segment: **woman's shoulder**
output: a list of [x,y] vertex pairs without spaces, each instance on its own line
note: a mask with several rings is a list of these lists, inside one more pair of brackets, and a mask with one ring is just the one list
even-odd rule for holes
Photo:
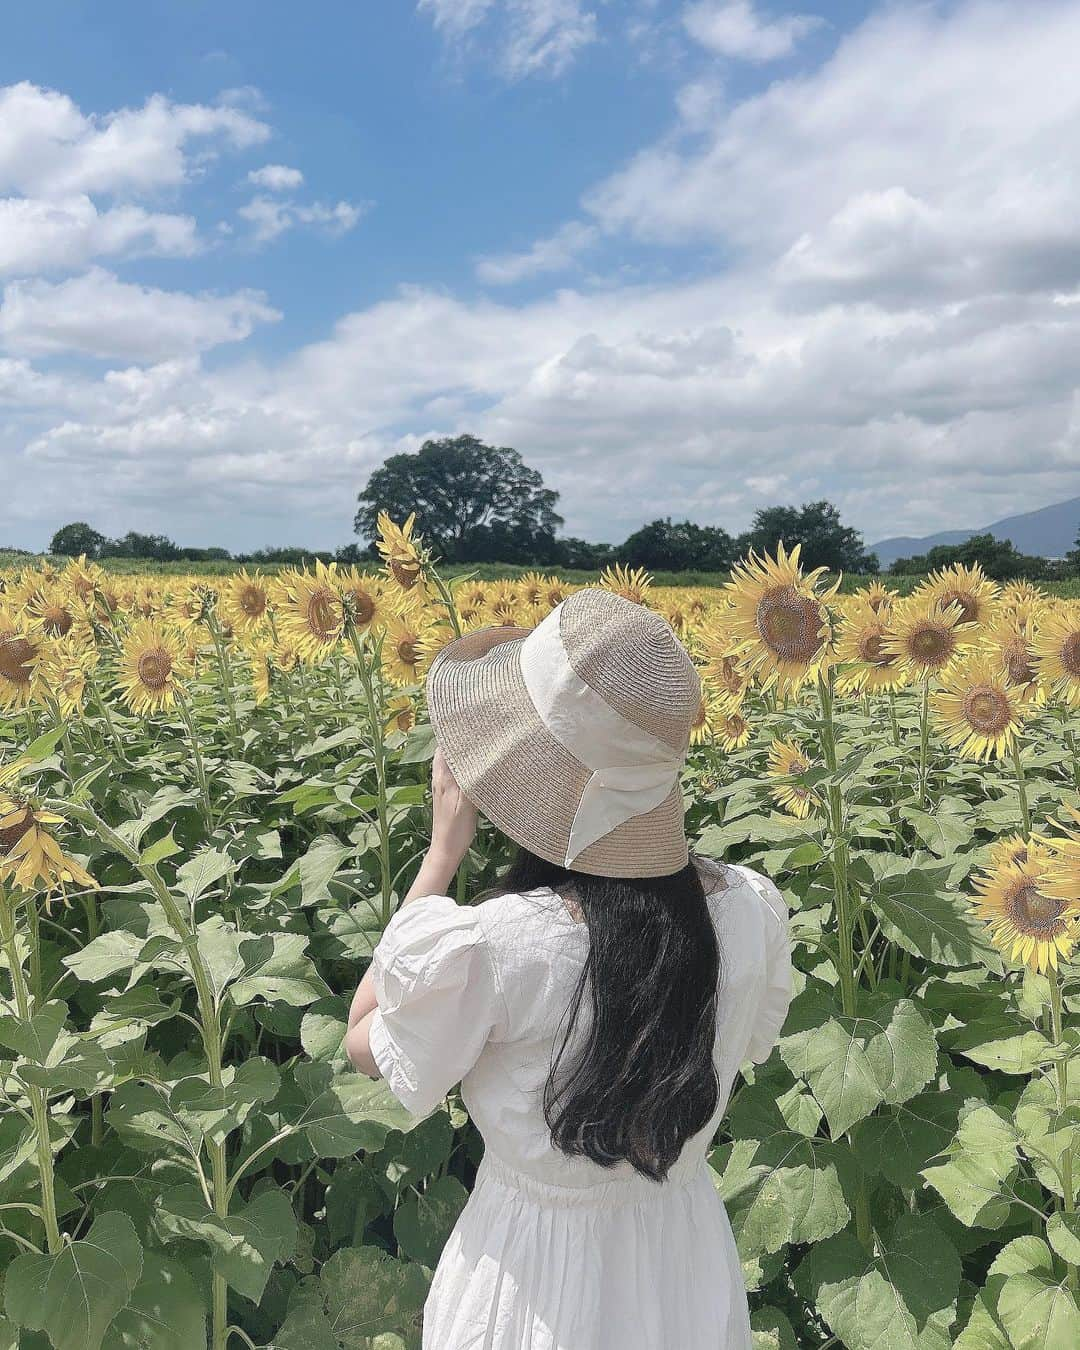
[[764,874],[744,864],[725,863],[703,855],[695,855],[706,878],[713,880],[712,888],[706,887],[710,902],[725,910],[733,908],[740,910],[750,909],[760,913],[767,923],[770,915],[786,927],[788,920],[788,905],[776,884]]

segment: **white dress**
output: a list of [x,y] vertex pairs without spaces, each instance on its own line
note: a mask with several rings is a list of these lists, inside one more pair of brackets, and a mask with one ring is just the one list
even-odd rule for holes
[[373,954],[377,1009],[370,1026],[370,1050],[392,1092],[413,1114],[427,1115],[459,1080],[464,1101],[485,1142],[473,1192],[439,1260],[424,1311],[423,1350],[749,1350],[751,1342],[746,1291],[728,1217],[705,1159],[741,1064],[766,1060],[783,1024],[792,992],[787,907],[774,883],[747,867],[709,863],[701,869],[722,951],[716,1060],[721,1086],[720,1104],[711,1123],[688,1141],[665,1182],[653,1182],[624,1163],[609,1169],[564,1154],[553,1146],[539,1102],[560,1024],[588,951],[588,931],[550,888],[501,896],[468,908],[441,894],[415,899],[395,914]]

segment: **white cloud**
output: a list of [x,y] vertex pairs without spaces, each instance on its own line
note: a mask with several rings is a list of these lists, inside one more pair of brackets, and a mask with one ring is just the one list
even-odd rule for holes
[[459,46],[483,28],[488,39],[484,49],[493,51],[496,66],[503,78],[514,80],[538,74],[556,77],[564,73],[582,50],[597,39],[597,21],[595,12],[584,7],[581,0],[419,0],[419,8],[430,13],[437,30]]
[[818,17],[810,15],[786,15],[780,18],[768,19],[758,12],[753,0],[701,0],[686,7],[682,22],[691,37],[709,50],[723,56],[754,62],[768,62],[790,54],[800,40],[823,21]]
[[[328,544],[348,538],[354,493],[386,454],[431,434],[466,430],[518,448],[561,494],[569,533],[615,540],[659,514],[743,528],[758,505],[828,496],[869,539],[971,525],[1075,495],[1080,446],[1080,249],[1075,244],[1080,178],[1067,150],[1080,139],[1080,86],[1054,77],[1063,52],[1080,50],[1080,2],[1044,0],[1022,7],[980,1],[894,10],[851,33],[820,68],[738,101],[697,100],[693,118],[588,195],[610,284],[503,304],[411,287],[343,318],[325,338],[279,360],[202,361],[195,355],[60,378],[23,360],[0,360],[0,440],[11,456],[9,519],[37,543],[68,514],[76,484],[82,514],[114,533],[139,526],[197,542],[256,545],[274,538]],[[629,287],[617,281],[620,238],[716,249],[687,280]],[[501,265],[543,271],[551,240]]]
[[238,107],[174,103],[160,95],[154,95],[139,109],[120,109],[101,117],[84,115],[67,95],[25,82],[0,89],[0,190],[36,197],[68,197],[78,194],[142,192],[182,184],[194,172],[188,143],[201,141],[207,154],[220,142],[241,150],[258,144],[269,137],[269,127]]
[[95,267],[83,275],[54,284],[39,280],[8,283],[0,307],[0,346],[27,357],[74,351],[94,357],[152,363],[247,338],[257,323],[279,320],[282,315],[269,306],[263,293],[246,291],[224,296],[189,294],[124,283],[111,273]]
[[308,225],[320,228],[335,236],[345,234],[355,227],[364,213],[366,206],[340,201],[333,206],[323,203],[299,204],[293,201],[258,195],[238,210],[238,214],[252,225],[255,241],[259,243],[269,242],[296,226]]
[[481,281],[494,285],[506,285],[544,274],[563,272],[575,266],[581,254],[594,244],[600,235],[596,227],[577,222],[568,222],[549,237],[538,240],[528,249],[521,252],[487,256],[479,259],[476,265],[476,274]]
[[301,171],[293,167],[276,164],[269,164],[247,174],[247,181],[256,186],[269,191],[280,191],[293,190],[303,185],[304,177]]
[[101,210],[85,195],[59,199],[0,198],[0,276],[77,269],[93,258],[150,255],[180,257],[194,253],[198,247],[196,224],[191,216],[149,212],[136,205],[121,205]]

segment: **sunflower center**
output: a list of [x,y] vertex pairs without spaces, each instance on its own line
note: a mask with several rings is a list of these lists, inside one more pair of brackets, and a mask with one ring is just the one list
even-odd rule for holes
[[249,618],[257,618],[262,616],[266,609],[267,599],[265,592],[259,587],[255,585],[247,585],[240,592],[239,601],[240,607]]
[[965,693],[963,701],[963,715],[970,726],[975,730],[987,735],[998,735],[1009,726],[1011,719],[1011,708],[1008,698],[999,690],[989,685],[975,685]]
[[418,561],[391,558],[387,564],[390,574],[403,590],[409,590],[416,584],[420,573],[420,565]]
[[1003,655],[1008,677],[1012,684],[1026,684],[1034,680],[1034,673],[1030,664],[1029,655],[1027,645],[1022,637],[1018,637],[1004,648]]
[[42,616],[43,627],[50,636],[59,637],[65,636],[71,628],[73,623],[73,616],[59,605],[47,607]]
[[953,603],[958,604],[962,611],[961,622],[972,622],[978,618],[979,606],[977,598],[968,591],[955,589],[943,592],[940,598],[943,607],[947,607]]
[[884,652],[882,645],[882,631],[870,629],[863,632],[860,636],[858,642],[858,649],[860,657],[864,662],[880,666],[887,666],[892,664],[893,658]]
[[352,600],[356,623],[362,626],[369,625],[375,615],[376,607],[372,596],[361,588],[356,588],[350,592]]
[[820,645],[818,634],[821,624],[821,610],[819,605],[797,591],[792,585],[773,587],[764,593],[759,601],[756,613],[756,626],[764,642],[780,660],[808,663],[817,655]]
[[33,814],[29,806],[24,808],[22,816],[12,824],[0,829],[0,856],[7,856],[18,842],[29,830],[33,824]]
[[30,684],[32,675],[31,663],[35,654],[34,648],[29,641],[20,637],[8,636],[0,639],[0,676],[12,683],[25,686]]
[[1065,670],[1071,676],[1080,676],[1080,631],[1072,631],[1066,638],[1061,648],[1060,659]]
[[333,640],[338,634],[338,617],[335,602],[336,597],[329,588],[323,587],[313,591],[308,602],[306,615],[308,629],[317,638],[323,641]]
[[912,631],[908,640],[909,650],[914,659],[927,666],[937,667],[944,665],[955,649],[955,643],[950,630],[942,625],[931,623],[923,623]]
[[692,726],[696,729],[705,725],[707,716],[706,707],[704,700],[699,701],[699,707]]
[[1025,880],[1014,887],[1006,898],[1008,912],[1018,931],[1028,936],[1048,936],[1055,932],[1065,907],[1064,902],[1041,893],[1033,882]]
[[403,638],[397,645],[397,651],[399,658],[405,665],[412,666],[417,663],[418,656],[414,642],[407,638]]
[[168,684],[172,671],[172,658],[164,648],[155,648],[145,651],[140,655],[137,668],[139,681],[147,689],[155,692],[164,689]]

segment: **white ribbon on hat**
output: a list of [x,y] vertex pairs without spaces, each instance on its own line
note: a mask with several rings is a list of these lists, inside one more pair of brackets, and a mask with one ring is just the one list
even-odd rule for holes
[[670,745],[624,717],[574,672],[561,636],[559,608],[554,609],[522,641],[519,661],[526,688],[537,714],[550,734],[591,772],[572,822],[564,864],[568,868],[584,849],[628,819],[652,810],[668,796],[677,781],[684,759]]

